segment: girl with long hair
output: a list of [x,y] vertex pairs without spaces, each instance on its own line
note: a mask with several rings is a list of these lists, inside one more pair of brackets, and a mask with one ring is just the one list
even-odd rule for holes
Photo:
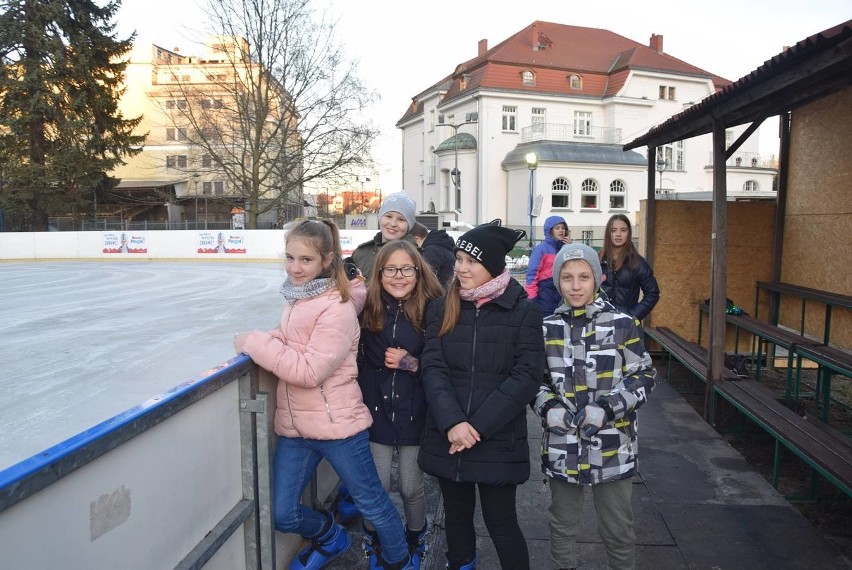
[[[361,316],[362,327],[359,357],[359,381],[365,401],[374,419],[369,431],[371,451],[383,486],[389,493],[396,454],[396,472],[406,525],[406,537],[414,568],[419,568],[425,553],[425,538],[427,527],[423,473],[417,465],[417,456],[427,412],[426,399],[421,379],[420,357],[424,346],[424,316],[427,303],[442,295],[443,289],[428,264],[415,246],[403,240],[394,240],[383,246],[377,253],[367,291],[367,300]],[[364,520],[364,547],[366,555],[372,560],[378,557],[382,547],[380,540],[371,524]]]
[[529,478],[530,466],[527,436],[526,408],[537,392],[545,366],[541,308],[527,298],[525,290],[506,269],[505,257],[526,232],[505,228],[493,223],[468,230],[456,242],[455,275],[445,296],[429,304],[426,317],[426,345],[421,361],[429,413],[419,453],[419,466],[438,480],[444,503],[448,569],[475,570],[477,561],[474,515],[478,490],[483,518],[503,568],[517,570],[529,569],[529,557],[525,539],[517,520],[516,489]]
[[641,321],[647,316],[658,302],[660,294],[659,287],[652,269],[645,259],[638,253],[632,239],[632,227],[628,217],[623,214],[615,214],[609,220],[606,226],[604,244],[599,255],[604,276],[602,287],[608,299],[617,309],[630,315]]
[[356,505],[374,527],[382,542],[382,558],[376,561],[376,568],[412,569],[401,519],[381,484],[369,447],[368,429],[373,421],[358,386],[356,356],[360,333],[358,314],[365,300],[365,286],[360,276],[350,280],[342,259],[338,228],[332,221],[301,221],[287,232],[285,250],[286,279],[280,290],[287,301],[278,328],[269,332],[257,331],[236,335],[234,344],[237,351],[247,354],[260,366],[272,372],[278,379],[274,428],[279,436],[273,462],[273,513],[276,530],[302,535],[309,543],[290,564],[290,570],[319,569],[348,549],[352,542],[346,529],[336,523],[331,512],[315,510],[301,503],[302,494],[321,460],[326,459],[349,490]]

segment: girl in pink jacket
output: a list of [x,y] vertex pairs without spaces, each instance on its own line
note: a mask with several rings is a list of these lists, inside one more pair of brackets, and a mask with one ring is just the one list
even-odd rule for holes
[[342,259],[338,229],[332,221],[303,221],[287,232],[285,250],[286,279],[281,290],[287,301],[278,329],[267,332],[255,331],[235,337],[235,349],[247,354],[260,366],[272,372],[279,379],[274,426],[279,437],[273,463],[273,511],[276,530],[298,534],[311,541],[290,564],[290,570],[319,569],[348,549],[352,540],[329,511],[317,511],[300,503],[301,496],[321,460],[327,459],[348,489],[361,513],[376,529],[382,545],[381,556],[376,559],[374,568],[407,569],[412,568],[401,518],[382,486],[371,454],[367,429],[372,423],[371,414],[364,404],[357,380],[356,354],[360,335],[358,315],[364,303],[366,291],[362,279],[357,277],[350,282]]

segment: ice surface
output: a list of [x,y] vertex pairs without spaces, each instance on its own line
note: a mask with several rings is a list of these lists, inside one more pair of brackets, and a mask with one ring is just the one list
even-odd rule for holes
[[275,327],[285,301],[278,291],[284,276],[282,263],[220,262],[104,262],[0,262],[0,471],[197,375],[234,356],[232,337],[238,331]]

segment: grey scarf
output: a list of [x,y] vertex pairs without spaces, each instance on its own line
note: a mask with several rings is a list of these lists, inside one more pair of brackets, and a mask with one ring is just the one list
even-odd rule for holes
[[303,285],[294,285],[288,276],[280,288],[280,292],[291,305],[297,300],[311,298],[321,294],[333,287],[333,281],[329,278],[317,278]]

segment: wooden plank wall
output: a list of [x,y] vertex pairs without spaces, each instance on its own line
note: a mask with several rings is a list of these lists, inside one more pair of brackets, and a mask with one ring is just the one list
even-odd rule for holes
[[[710,202],[667,200],[657,200],[657,224],[654,239],[655,251],[654,271],[661,289],[661,298],[652,313],[651,326],[667,326],[689,340],[696,340],[698,329],[698,306],[710,297],[710,265],[712,214]],[[728,297],[749,312],[753,312],[757,281],[768,280],[771,274],[772,233],[775,210],[775,202],[728,202]],[[702,341],[706,345],[707,333],[706,321]],[[733,347],[732,333],[728,346]],[[641,207],[646,208],[643,200]]]

